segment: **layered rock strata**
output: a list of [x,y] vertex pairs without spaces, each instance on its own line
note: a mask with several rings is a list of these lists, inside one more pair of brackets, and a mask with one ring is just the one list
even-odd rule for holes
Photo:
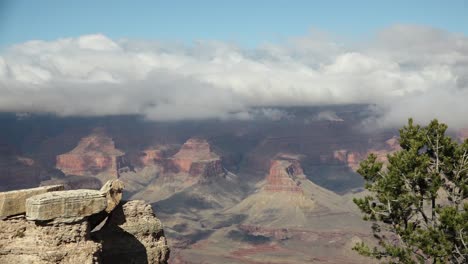
[[365,152],[350,151],[345,149],[333,151],[333,159],[337,160],[346,164],[350,168],[356,172],[359,167],[360,162],[365,159],[368,155],[372,153],[377,156],[377,161],[382,162],[385,164],[387,163],[387,155],[395,152],[401,149],[398,139],[396,137],[392,137],[386,141],[384,147],[380,148],[372,148]]
[[49,192],[63,190],[63,185],[55,185],[51,186],[47,186],[29,189],[19,190],[0,193],[0,219],[20,214],[24,214],[26,211],[26,200],[31,197],[36,195],[43,194]]
[[171,159],[171,160],[175,165],[181,172],[187,173],[192,176],[203,176],[208,178],[216,176],[225,173],[221,163],[221,157],[212,151],[210,144],[206,140],[197,138],[191,138],[185,142],[181,148]]
[[87,190],[55,191],[31,196],[27,199],[20,199],[17,203],[25,203],[26,213],[14,216],[10,216],[0,221],[0,263],[22,263],[43,264],[62,263],[66,264],[77,263],[89,264],[108,263],[167,263],[169,251],[161,223],[155,216],[150,205],[142,201],[120,202],[122,195],[123,183],[118,180],[114,180],[106,183],[101,190]]
[[95,133],[87,137],[82,138],[78,144],[74,149],[67,153],[57,156],[56,161],[56,167],[68,175],[96,175],[100,173],[106,173],[117,179],[120,170],[128,166],[124,155],[125,153],[116,148],[113,139],[101,133]]
[[29,221],[23,216],[18,216],[0,222],[0,254],[0,263],[33,264],[73,264],[77,263],[84,264],[91,264],[102,263],[100,260],[100,254],[102,251],[102,245],[91,240],[90,237],[90,227],[88,222],[84,220],[71,224],[65,223],[55,223],[52,225],[44,225],[38,224],[34,221]]
[[276,159],[271,162],[271,164],[268,176],[266,178],[266,184],[264,188],[266,191],[275,192],[285,191],[292,192],[302,192],[302,188],[298,185],[300,184],[295,180],[305,178],[303,171],[298,160],[288,160]]
[[106,209],[107,205],[107,200],[104,194],[99,191],[93,190],[71,190],[69,191],[58,191],[34,196],[26,200],[26,216],[27,220],[45,221],[61,218],[66,219],[80,219],[100,212]]

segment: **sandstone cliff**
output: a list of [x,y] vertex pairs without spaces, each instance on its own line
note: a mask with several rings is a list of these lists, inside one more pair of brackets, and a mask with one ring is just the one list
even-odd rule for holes
[[302,192],[302,188],[299,186],[299,182],[295,181],[299,178],[304,179],[305,177],[302,169],[300,165],[299,161],[292,159],[287,160],[283,159],[276,159],[271,162],[271,164],[268,176],[266,177],[266,181],[265,190],[275,192],[283,191],[296,192]]
[[7,217],[0,221],[0,263],[55,264],[59,263],[68,264],[78,263],[87,264],[110,263],[167,263],[169,252],[161,222],[156,218],[150,205],[142,201],[120,202],[123,186],[122,181],[108,181],[101,190],[83,190],[59,191],[64,186],[43,187],[10,192],[0,194],[0,204],[8,205],[0,208],[0,213]]
[[182,172],[187,173],[192,176],[202,176],[206,178],[210,178],[224,173],[222,165],[220,156],[213,152],[212,152],[210,144],[206,140],[197,138],[191,138],[185,142],[181,148],[171,159],[172,163]]
[[81,139],[77,146],[69,152],[64,154],[58,155],[56,159],[56,167],[61,170],[66,174],[73,175],[83,175],[94,176],[101,173],[104,173],[112,177],[117,178],[119,174],[119,170],[128,166],[123,152],[115,147],[114,141],[109,137],[100,132],[101,133],[94,133],[86,137]]

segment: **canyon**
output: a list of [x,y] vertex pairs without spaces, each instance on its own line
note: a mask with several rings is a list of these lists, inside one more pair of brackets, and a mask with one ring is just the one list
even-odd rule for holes
[[[380,162],[386,162],[386,155],[399,149],[396,131],[364,132],[355,127],[362,121],[364,110],[358,106],[332,107],[339,119],[325,120],[315,118],[325,109],[319,108],[285,109],[291,113],[285,120],[258,119],[254,120],[219,120],[154,123],[131,117],[111,117],[92,119],[40,117],[3,123],[5,127],[18,132],[5,134],[0,131],[0,139],[5,143],[0,158],[1,191],[56,185],[62,186],[64,192],[86,188],[91,198],[110,180],[119,180],[126,186],[122,191],[123,201],[111,213],[116,219],[110,219],[100,230],[86,231],[102,220],[103,213],[93,213],[73,228],[76,239],[86,255],[110,261],[113,257],[124,260],[125,243],[130,243],[138,253],[164,242],[172,249],[168,263],[369,263],[350,248],[358,241],[371,241],[369,226],[361,218],[351,198],[362,195],[363,181],[356,171],[360,161],[371,153],[376,153]],[[24,233],[29,241],[34,234],[57,242],[57,237],[42,234],[54,230],[48,226],[44,229]],[[12,217],[7,220],[21,230],[36,220]],[[155,228],[152,236],[147,236],[147,225],[157,227],[156,221],[164,223],[164,239]],[[21,131],[17,126],[34,127],[39,120],[55,125]],[[59,228],[72,228],[59,220],[53,220]],[[104,200],[100,198],[97,210],[103,210]],[[118,237],[123,229],[132,236]],[[143,255],[149,257],[158,255],[147,250]],[[67,249],[68,242],[60,241],[60,245]],[[65,258],[60,257],[58,263],[67,263]],[[20,250],[18,244],[8,252]],[[152,212],[156,212],[158,220],[152,218]],[[9,236],[16,236],[10,228]],[[146,263],[144,258],[135,263]]]

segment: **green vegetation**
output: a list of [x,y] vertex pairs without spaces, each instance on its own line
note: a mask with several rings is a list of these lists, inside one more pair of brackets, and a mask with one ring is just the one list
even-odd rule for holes
[[362,175],[366,182],[366,189],[371,193],[363,199],[353,199],[364,215],[364,219],[372,222],[372,231],[378,243],[375,247],[360,242],[353,248],[362,255],[372,257],[387,263],[468,263],[468,143],[466,139],[461,145],[445,134],[447,126],[434,119],[426,128],[414,124],[411,118],[407,125],[400,129],[400,142],[401,150],[388,156],[388,164],[377,161],[377,157],[372,154],[360,164],[358,173]]

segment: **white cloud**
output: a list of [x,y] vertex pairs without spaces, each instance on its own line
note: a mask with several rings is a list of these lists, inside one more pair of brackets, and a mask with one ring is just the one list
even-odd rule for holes
[[463,102],[468,99],[468,40],[466,36],[425,27],[399,25],[381,31],[371,42],[348,45],[331,40],[321,32],[295,39],[281,45],[268,44],[254,49],[245,49],[223,42],[199,42],[191,46],[150,41],[114,40],[100,34],[48,41],[31,41],[13,46],[0,56],[0,111],[40,112],[50,112],[63,115],[141,114],[153,120],[170,120],[212,118],[251,118],[254,107],[264,107],[263,115],[281,119],[288,114],[271,110],[271,106],[282,106],[357,103],[375,104],[380,114],[374,124],[384,127],[401,125],[410,115],[423,121],[437,117],[455,127],[468,126],[468,119],[463,116],[468,110],[468,104]]

